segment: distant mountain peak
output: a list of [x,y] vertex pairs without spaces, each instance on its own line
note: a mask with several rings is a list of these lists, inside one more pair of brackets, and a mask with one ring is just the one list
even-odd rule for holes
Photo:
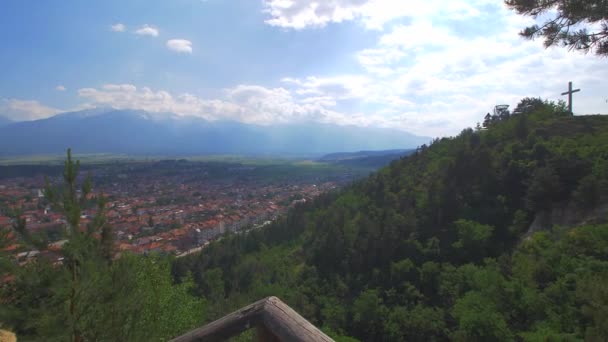
[[82,118],[95,116],[105,114],[112,111],[116,111],[117,109],[110,107],[97,107],[93,108],[89,108],[81,110],[62,113],[55,116],[58,117],[75,117]]
[[61,153],[69,146],[82,153],[160,154],[173,155],[234,154],[251,155],[267,154],[315,157],[337,151],[351,152],[355,151],[400,149],[413,148],[429,142],[430,138],[417,136],[393,129],[372,128],[315,123],[295,124],[255,125],[232,121],[209,121],[196,116],[183,116],[172,113],[154,113],[138,110],[107,108],[91,108],[57,115],[46,119],[13,124],[0,128],[0,153],[21,154]]

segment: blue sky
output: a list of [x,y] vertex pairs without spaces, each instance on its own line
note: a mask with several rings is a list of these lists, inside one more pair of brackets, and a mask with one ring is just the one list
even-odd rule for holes
[[432,136],[456,134],[465,126],[472,126],[497,104],[516,104],[521,97],[536,96],[557,100],[570,79],[583,90],[575,96],[575,113],[608,113],[608,61],[558,48],[544,49],[541,41],[525,41],[516,33],[532,21],[507,10],[501,1],[481,0],[396,1],[392,0],[116,0],[95,1],[65,0],[58,1],[3,0],[0,6],[0,38],[2,42],[0,57],[0,114],[15,120],[32,120],[51,116],[61,112],[101,106],[200,116],[211,120],[226,119],[259,124],[310,121],[389,127]]

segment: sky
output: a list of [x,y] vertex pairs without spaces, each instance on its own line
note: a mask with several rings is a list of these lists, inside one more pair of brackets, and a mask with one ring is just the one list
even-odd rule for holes
[[582,91],[575,94],[574,109],[575,114],[608,113],[608,60],[557,47],[545,49],[541,41],[527,41],[517,34],[534,19],[519,16],[496,0],[150,0],[59,1],[2,0],[0,6],[0,115],[16,121],[41,119],[64,112],[96,107],[128,108],[199,116],[211,120],[233,120],[257,124],[293,123],[310,121],[348,125],[389,127],[427,136],[449,136],[473,126],[498,104],[516,105],[522,97],[540,97],[552,100],[562,99],[569,80]]

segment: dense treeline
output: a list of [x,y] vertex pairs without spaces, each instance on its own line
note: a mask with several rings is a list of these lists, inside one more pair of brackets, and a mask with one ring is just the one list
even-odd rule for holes
[[608,202],[608,119],[600,116],[572,117],[562,105],[536,99],[523,99],[513,116],[506,113],[487,123],[488,129],[465,129],[458,137],[439,139],[337,194],[328,195],[293,211],[285,218],[263,231],[230,238],[213,245],[202,253],[173,264],[173,273],[176,281],[191,272],[199,294],[208,298],[210,318],[216,318],[235,308],[267,295],[277,295],[334,336],[353,336],[364,341],[437,340],[546,340],[602,340],[608,338],[606,323],[608,300],[601,281],[608,279],[608,226],[600,224],[603,218],[587,215],[588,225],[569,230],[556,228],[523,239],[535,217],[556,209],[573,208],[579,213],[592,213],[592,209]]

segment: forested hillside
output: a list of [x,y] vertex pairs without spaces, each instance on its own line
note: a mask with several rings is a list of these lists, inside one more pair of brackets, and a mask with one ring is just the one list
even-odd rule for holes
[[[363,341],[520,340],[604,340],[608,338],[608,280],[608,226],[605,218],[608,190],[608,116],[572,117],[562,105],[525,98],[517,110],[521,114],[489,117],[484,124],[488,129],[465,129],[457,137],[439,139],[339,193],[330,194],[298,207],[267,229],[233,237],[212,245],[200,254],[173,263],[173,274],[176,281],[192,273],[198,295],[207,298],[209,319],[217,318],[238,307],[268,295],[278,296],[324,330],[337,337],[351,336]],[[570,220],[578,220],[576,227],[546,226],[534,234],[526,234],[535,218],[556,210],[572,212]]]

